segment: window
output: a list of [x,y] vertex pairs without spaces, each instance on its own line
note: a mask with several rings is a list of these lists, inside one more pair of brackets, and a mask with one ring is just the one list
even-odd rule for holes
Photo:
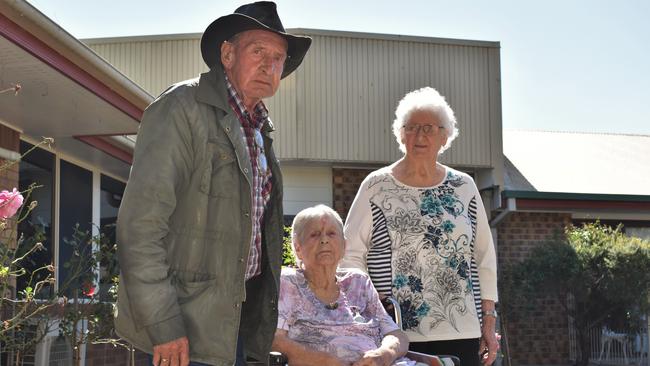
[[[59,289],[64,291],[65,296],[73,297],[78,289],[83,289],[83,283],[68,280],[73,273],[90,275],[89,271],[83,266],[72,265],[68,268],[66,263],[75,263],[76,259],[89,264],[88,258],[92,253],[92,243],[79,241],[78,233],[85,232],[92,233],[92,186],[93,176],[92,172],[64,160],[60,160],[60,185],[59,208],[59,254],[58,269]],[[76,294],[81,298],[81,293]]]
[[[126,184],[101,174],[100,213],[100,227],[102,234],[106,236],[108,243],[112,244],[116,243],[116,234],[115,227],[118,211],[125,188]],[[101,280],[99,290],[100,300],[105,301],[111,301],[113,300],[108,291],[111,285],[111,281],[110,274],[114,274],[118,272],[117,263],[117,259],[112,251],[113,257],[109,256],[102,258],[101,263]]]
[[[30,255],[24,263],[28,274],[18,279],[18,291],[24,290],[32,273],[38,269],[52,264],[56,265],[56,274],[57,284],[39,293],[43,297],[53,296],[55,288],[67,297],[83,297],[90,284],[96,285],[97,275],[104,281],[99,284],[99,296],[102,301],[112,300],[108,293],[111,283],[109,274],[118,273],[116,256],[105,256],[101,258],[99,272],[94,274],[90,255],[99,248],[93,240],[93,234],[99,229],[106,239],[105,243],[115,243],[115,225],[119,208],[126,184],[120,181],[102,174],[95,169],[91,170],[74,164],[40,148],[36,148],[24,157],[19,164],[19,190],[26,191],[32,183],[40,186],[32,191],[29,201],[37,201],[38,205],[18,227],[18,233],[26,240],[21,247],[25,252],[38,242],[43,244],[44,249]],[[20,150],[22,155],[35,146],[21,141]],[[31,285],[47,276],[45,269],[32,281]],[[80,276],[80,280],[71,281],[70,278]],[[54,213],[58,208],[58,216]]]
[[[37,200],[38,204],[18,226],[18,232],[26,241],[21,245],[21,250],[29,250],[38,241],[42,242],[44,249],[35,253],[27,258],[23,263],[28,273],[18,278],[17,285],[18,292],[24,290],[33,271],[53,263],[54,254],[53,231],[54,224],[53,220],[54,180],[55,155],[37,147],[23,158],[19,164],[19,191],[26,191],[32,183],[41,187],[33,189],[30,196],[25,198],[30,202]],[[20,154],[24,154],[34,146],[21,141],[20,146]],[[48,274],[40,270],[36,275],[32,284],[45,278]],[[52,295],[51,289],[40,292],[42,296]]]

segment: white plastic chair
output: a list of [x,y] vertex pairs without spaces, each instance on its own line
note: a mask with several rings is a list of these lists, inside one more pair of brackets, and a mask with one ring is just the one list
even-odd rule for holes
[[605,359],[609,359],[611,347],[614,342],[620,342],[623,352],[625,364],[628,364],[627,351],[628,343],[628,339],[627,334],[623,333],[618,333],[611,330],[603,326],[601,336],[601,351],[598,360],[599,364],[602,359],[604,354]]

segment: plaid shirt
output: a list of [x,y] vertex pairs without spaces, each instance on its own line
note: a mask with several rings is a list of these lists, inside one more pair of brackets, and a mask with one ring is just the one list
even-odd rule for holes
[[226,84],[229,94],[229,104],[241,123],[241,128],[249,154],[252,168],[252,189],[251,193],[252,205],[251,217],[252,221],[252,234],[245,278],[247,280],[261,274],[261,257],[262,251],[261,244],[264,209],[269,200],[272,186],[270,169],[267,163],[263,143],[261,137],[261,127],[269,120],[268,111],[263,103],[259,102],[255,107],[254,115],[251,117],[242,102],[237,92],[229,81],[228,77],[224,75]]

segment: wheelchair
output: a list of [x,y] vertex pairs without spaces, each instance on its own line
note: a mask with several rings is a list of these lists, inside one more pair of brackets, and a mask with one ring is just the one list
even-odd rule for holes
[[[406,357],[419,363],[429,366],[460,366],[460,362],[459,357],[447,355],[430,355],[412,351],[408,351]],[[393,310],[393,316],[396,323],[402,329],[402,318],[399,303],[392,297],[388,297],[383,300],[384,307],[389,311]],[[288,366],[288,360],[285,355],[278,352],[271,352],[269,356],[269,366]],[[262,362],[257,363],[249,362],[248,365],[262,365]]]

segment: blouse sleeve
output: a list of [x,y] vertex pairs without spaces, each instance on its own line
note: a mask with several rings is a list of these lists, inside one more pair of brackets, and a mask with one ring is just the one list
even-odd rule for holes
[[369,179],[367,177],[362,183],[353,202],[347,217],[344,227],[344,234],[346,242],[346,249],[344,257],[339,264],[339,268],[357,268],[367,273],[367,267],[366,256],[370,246],[371,238],[372,216],[369,199],[370,199],[368,184]]
[[479,192],[474,184],[474,193],[477,198],[477,229],[475,245],[475,258],[478,269],[478,273],[482,299],[487,300],[498,301],[497,284],[497,271],[496,254],[491,231],[489,225],[483,203]]
[[297,307],[297,300],[299,297],[298,289],[289,278],[289,276],[283,273],[281,276],[278,306],[278,320],[277,329],[287,330],[295,323]]

